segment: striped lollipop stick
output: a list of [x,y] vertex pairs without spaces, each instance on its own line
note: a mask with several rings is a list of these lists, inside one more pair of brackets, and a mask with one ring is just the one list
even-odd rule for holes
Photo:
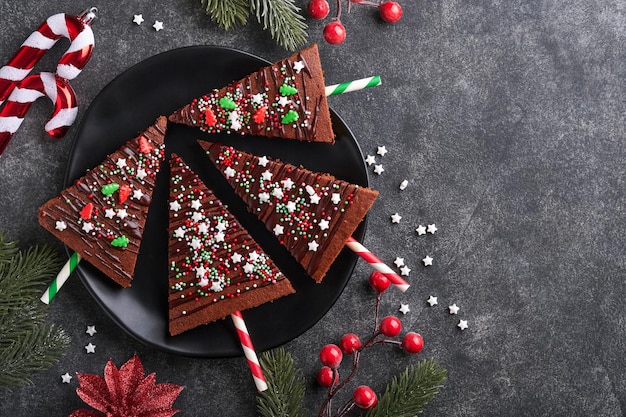
[[268,387],[256,353],[254,348],[243,317],[240,311],[236,311],[231,314],[231,318],[235,326],[237,333],[240,342],[252,374],[253,379],[258,392],[266,391]]
[[326,96],[329,96],[341,94],[381,85],[381,79],[379,75],[370,77],[342,83],[328,86],[325,87],[325,92]]
[[399,289],[404,292],[408,289],[410,285],[377,257],[366,248],[359,242],[352,237],[349,237],[346,242],[346,246],[372,266],[376,270],[384,275]]
[[81,257],[78,253],[74,252],[62,268],[55,278],[41,297],[41,301],[45,303],[45,304],[49,304],[63,284],[66,282],[69,277],[73,272],[80,261]]

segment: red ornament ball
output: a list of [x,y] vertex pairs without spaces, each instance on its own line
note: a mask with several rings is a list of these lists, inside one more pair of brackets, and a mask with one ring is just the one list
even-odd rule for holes
[[340,347],[344,354],[351,354],[357,351],[361,346],[361,342],[358,336],[352,333],[348,333],[343,336],[340,341]]
[[383,21],[390,23],[395,23],[401,18],[402,14],[402,10],[401,5],[394,1],[387,1],[379,4],[379,12],[381,17]]
[[323,32],[324,38],[327,43],[335,45],[343,43],[346,37],[346,31],[343,25],[340,21],[336,20],[329,23],[325,26]]
[[334,371],[330,367],[324,366],[318,372],[316,379],[319,385],[323,387],[330,387],[333,383],[333,374],[334,376],[335,384],[338,379],[338,373]]
[[360,408],[364,410],[368,410],[373,408],[377,403],[377,397],[374,391],[370,387],[363,385],[356,387],[353,393],[353,400],[356,405]]
[[400,321],[397,317],[393,316],[387,316],[381,320],[380,327],[380,332],[386,336],[391,337],[395,337],[400,333],[402,329],[402,325]]
[[320,20],[326,18],[329,12],[329,3],[325,0],[311,0],[307,6],[307,12],[311,18]]
[[337,345],[331,344],[327,344],[320,350],[319,357],[322,364],[326,366],[334,369],[338,368],[342,360],[343,355],[341,349]]
[[424,342],[422,337],[420,334],[413,332],[408,332],[404,337],[402,341],[402,346],[404,350],[408,353],[414,354],[418,353],[422,350],[424,346]]
[[379,293],[383,293],[390,285],[390,280],[385,275],[378,271],[373,271],[369,278],[370,286]]

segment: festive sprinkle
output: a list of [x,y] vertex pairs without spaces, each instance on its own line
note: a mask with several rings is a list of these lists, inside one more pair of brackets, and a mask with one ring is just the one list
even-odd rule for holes
[[401,304],[401,305],[398,311],[404,314],[408,314],[406,313],[410,312],[409,305],[407,304]]
[[228,110],[234,110],[237,108],[237,104],[230,98],[227,97],[223,97],[219,99],[219,104],[221,108]]
[[381,175],[384,171],[384,170],[383,166],[379,164],[380,165],[375,165],[374,171],[377,175]]
[[88,354],[93,354],[95,353],[96,345],[95,345],[90,342],[89,344],[85,346],[86,352]]
[[103,195],[108,196],[112,195],[112,194],[120,188],[119,184],[115,183],[108,183],[110,184],[106,184],[101,187],[101,191]]
[[385,146],[378,146],[377,150],[377,154],[381,156],[386,156],[384,155],[388,152]]
[[428,299],[427,302],[431,307],[437,305],[438,303],[438,298],[431,295]]
[[399,186],[400,191],[401,190],[405,190],[407,188],[408,184],[408,180],[404,179],[406,180],[403,180]]
[[163,29],[163,22],[156,20],[154,24],[153,23],[153,27],[157,32]]
[[460,309],[456,304],[453,304],[448,307],[449,309],[449,314],[454,315],[456,315]]
[[407,266],[405,266],[400,269],[402,277],[403,276],[409,276],[411,269]]
[[279,87],[279,91],[281,95],[286,96],[293,95],[298,93],[298,90],[290,85],[284,84]]
[[367,164],[369,166],[375,163],[376,161],[376,160],[375,156],[369,155],[368,154],[365,160],[365,161]]
[[134,15],[133,22],[137,24],[137,25],[141,25],[144,21],[142,14],[137,14],[139,15]]
[[400,223],[400,220],[403,218],[398,213],[394,213],[396,214],[391,215],[391,222],[394,223]]
[[111,241],[111,246],[116,247],[123,248],[127,247],[130,241],[126,236],[122,235],[118,237],[117,237]]
[[92,336],[97,332],[94,325],[88,325],[87,328],[86,333]]
[[298,113],[293,110],[290,110],[282,117],[281,122],[283,124],[289,124],[294,122],[299,119],[298,118]]
[[459,323],[456,325],[461,329],[459,330],[464,330],[468,328],[468,321],[466,320],[459,320]]
[[427,255],[426,257],[422,259],[423,262],[425,266],[431,266],[433,261],[433,258]]
[[428,233],[433,234],[438,230],[435,225],[436,224],[429,224],[427,230]]
[[62,384],[63,383],[69,384],[71,382],[72,376],[68,373],[66,372],[65,374],[61,375],[62,380]]
[[424,225],[419,225],[416,229],[418,236],[425,235],[426,233],[426,227],[422,226]]
[[404,266],[404,258],[398,257],[396,257],[394,261],[394,264],[399,268],[403,266]]

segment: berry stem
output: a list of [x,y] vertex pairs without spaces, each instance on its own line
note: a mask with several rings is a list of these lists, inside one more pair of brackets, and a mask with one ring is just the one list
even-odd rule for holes
[[336,15],[335,20],[339,21],[340,20],[341,10],[341,0],[337,0],[337,11]]
[[382,293],[377,293],[375,304],[374,323],[374,328],[373,333],[377,332],[378,326],[379,310],[380,306],[381,298]]

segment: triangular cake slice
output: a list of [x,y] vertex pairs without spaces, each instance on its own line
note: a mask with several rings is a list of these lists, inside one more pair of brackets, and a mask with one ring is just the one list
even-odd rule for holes
[[317,46],[313,45],[287,58],[277,62],[228,85],[194,99],[190,103],[169,116],[170,121],[197,127],[206,132],[212,133],[227,132],[259,136],[276,137],[314,142],[323,142],[334,143],[334,138],[328,105],[325,93],[325,84]]
[[270,258],[214,194],[184,162],[181,158],[174,154],[170,162],[171,172],[169,207],[169,331],[172,336],[201,325],[221,319],[234,312],[251,308],[295,292],[290,283]]
[[164,139],[167,123],[166,117],[160,117],[156,123],[106,157],[102,163],[89,171],[72,185],[40,207],[38,216],[40,224],[83,258],[123,287],[130,287],[134,274],[135,266],[150,205],[156,177],[164,158]]
[[217,143],[199,141],[209,158],[228,181],[235,191],[247,204],[249,211],[257,215],[304,268],[315,281],[321,282],[329,268],[372,205],[378,195],[377,191],[340,180],[329,174],[312,171],[263,156],[261,157]]

